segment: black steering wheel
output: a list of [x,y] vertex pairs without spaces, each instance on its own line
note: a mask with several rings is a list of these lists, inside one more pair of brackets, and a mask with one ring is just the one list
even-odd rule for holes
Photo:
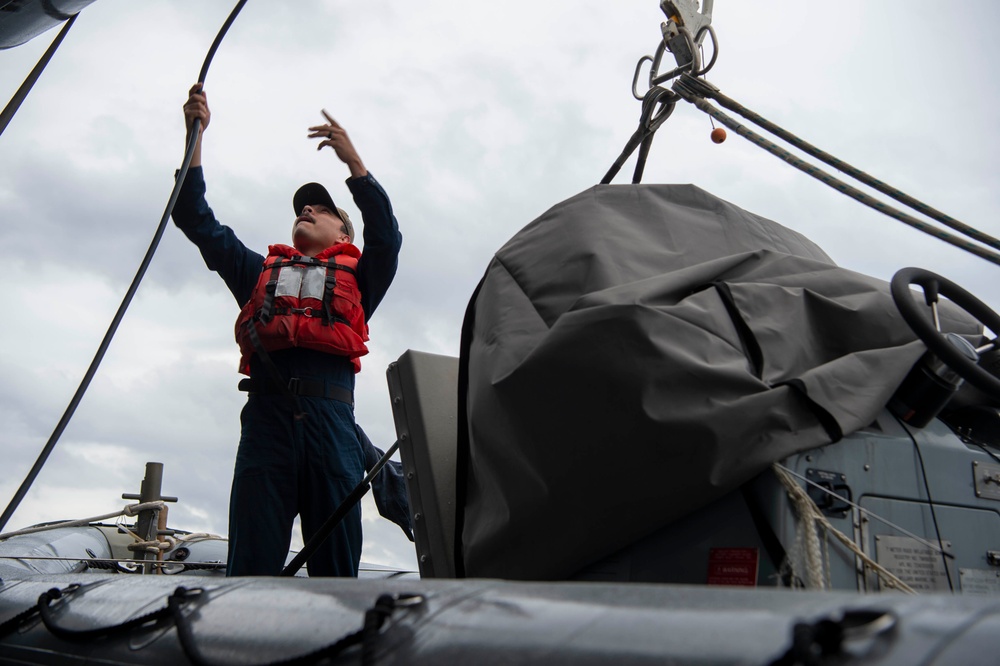
[[[977,298],[950,280],[924,269],[910,267],[899,270],[891,279],[891,293],[896,306],[907,323],[918,337],[939,359],[971,384],[995,398],[1000,399],[1000,380],[968,357],[945,338],[936,325],[914,298],[910,285],[917,284],[923,288],[927,306],[938,303],[938,294],[942,294],[994,333],[1000,333],[1000,316]],[[992,343],[997,347],[997,339]]]

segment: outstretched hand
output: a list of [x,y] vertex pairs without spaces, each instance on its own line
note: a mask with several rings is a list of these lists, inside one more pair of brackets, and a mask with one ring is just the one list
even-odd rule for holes
[[319,138],[324,139],[317,145],[317,151],[328,146],[334,150],[339,159],[349,167],[352,177],[358,177],[366,175],[367,171],[363,164],[346,131],[324,109],[322,113],[328,122],[327,124],[310,127],[309,138]]

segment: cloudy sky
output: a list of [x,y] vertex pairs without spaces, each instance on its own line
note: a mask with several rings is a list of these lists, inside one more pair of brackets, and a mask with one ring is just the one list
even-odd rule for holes
[[[357,419],[383,449],[395,439],[384,368],[408,348],[457,356],[461,319],[469,297],[494,251],[547,208],[599,182],[635,127],[640,108],[629,92],[635,61],[656,48],[662,16],[656,0],[513,0],[502,3],[435,0],[416,2],[317,0],[278,3],[250,0],[223,43],[205,83],[213,113],[204,151],[209,203],[251,248],[289,240],[293,189],[309,180],[325,181],[339,204],[356,213],[343,182],[348,173],[329,150],[317,153],[306,132],[326,107],[348,131],[367,166],[389,192],[405,238],[396,281],[371,322],[372,340],[357,387]],[[0,249],[4,265],[5,312],[0,330],[1,502],[6,505],[54,428],[95,352],[160,219],[182,157],[184,130],[180,108],[214,37],[233,5],[226,2],[98,0],[83,13],[0,143]],[[996,122],[1000,45],[991,33],[1000,20],[1000,5],[982,0],[961,4],[962,13],[944,11],[931,0],[842,0],[835,3],[717,0],[714,21],[722,49],[710,79],[727,94],[802,137],[968,223],[1000,236],[1000,128]],[[120,492],[137,492],[145,461],[164,462],[164,491],[182,499],[170,512],[172,526],[224,534],[242,394],[236,390],[238,353],[231,332],[238,308],[220,279],[205,268],[196,249],[171,225],[99,373],[40,477],[7,528],[103,513],[124,505]],[[842,265],[888,280],[900,267],[916,265],[946,274],[998,309],[997,268],[869,210],[801,174],[733,135],[720,147],[711,143],[708,118],[683,105],[659,131],[643,181],[692,184],[810,236]],[[415,569],[412,546],[365,501],[365,561]],[[53,30],[26,45],[0,52],[0,98],[9,99],[55,34]],[[629,182],[631,160],[615,182]]]

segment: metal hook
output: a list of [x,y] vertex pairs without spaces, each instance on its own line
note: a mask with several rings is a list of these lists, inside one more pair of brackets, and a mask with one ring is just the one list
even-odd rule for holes
[[[637,87],[639,84],[639,74],[642,70],[642,64],[648,60],[651,66],[653,62],[653,56],[642,56],[635,65],[635,74],[632,75],[632,97],[634,97],[641,102],[643,96],[639,94]],[[652,69],[650,69],[650,77],[652,77]]]
[[[653,56],[645,55],[638,60],[633,77],[632,86],[632,93],[634,98],[642,102],[644,95],[640,95],[637,90],[637,87],[641,71],[642,65],[645,61],[649,61],[652,66],[653,60]],[[653,73],[653,68],[651,67],[650,79],[652,79]]]

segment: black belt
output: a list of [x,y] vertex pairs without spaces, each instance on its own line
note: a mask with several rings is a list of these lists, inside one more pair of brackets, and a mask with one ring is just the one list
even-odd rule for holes
[[287,391],[271,381],[262,381],[251,378],[245,378],[238,383],[238,390],[253,393],[279,395],[286,395],[288,391],[295,395],[301,396],[326,398],[340,401],[353,406],[353,392],[348,389],[328,383],[322,380],[301,378],[293,378],[288,381]]

